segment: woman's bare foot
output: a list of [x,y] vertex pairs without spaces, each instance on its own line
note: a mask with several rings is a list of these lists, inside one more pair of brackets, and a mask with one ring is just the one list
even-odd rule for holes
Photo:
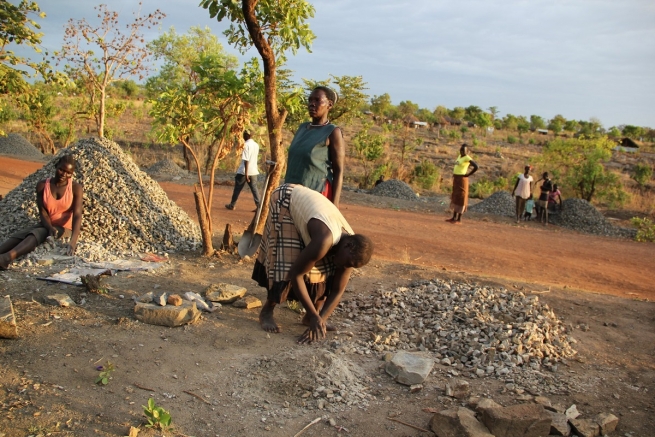
[[[304,326],[310,326],[309,319],[308,315],[306,313],[301,322]],[[326,330],[331,332],[337,330],[335,326],[330,324],[326,324]]]
[[0,257],[0,270],[7,270],[9,266],[11,263],[11,259],[8,254],[1,254]]
[[262,329],[268,332],[277,333],[281,332],[280,326],[276,323],[273,317],[273,312],[276,304],[272,304],[267,301],[263,306],[259,316],[260,326],[261,324]]

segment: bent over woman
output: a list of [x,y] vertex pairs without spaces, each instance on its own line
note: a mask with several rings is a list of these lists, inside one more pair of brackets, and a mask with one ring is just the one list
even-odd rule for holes
[[299,339],[300,344],[322,339],[328,329],[327,320],[340,301],[353,270],[368,264],[373,251],[373,244],[369,238],[355,234],[336,206],[319,193],[301,185],[285,184],[272,191],[269,211],[252,278],[267,290],[267,300],[259,315],[261,327],[268,332],[280,332],[280,328],[273,318],[273,312],[276,305],[288,300],[299,300],[307,311],[302,323],[309,327]]
[[[459,155],[456,160],[453,172],[453,182],[450,209],[453,211],[453,217],[445,221],[455,224],[461,224],[461,218],[463,213],[467,210],[468,202],[469,183],[468,178],[478,170],[478,166],[468,154],[468,148],[467,144],[462,144],[459,151]],[[468,173],[469,166],[472,167],[472,171]]]
[[58,159],[54,176],[38,182],[36,188],[36,199],[40,217],[40,223],[33,227],[22,230],[12,235],[0,245],[0,269],[7,269],[15,259],[32,251],[50,236],[59,239],[63,237],[70,238],[67,249],[67,255],[74,255],[80,233],[83,211],[83,186],[73,181],[72,178],[77,164],[72,155],[66,155]]

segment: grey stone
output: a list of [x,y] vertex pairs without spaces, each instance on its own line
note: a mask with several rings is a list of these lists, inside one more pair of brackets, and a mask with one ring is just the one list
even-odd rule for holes
[[57,294],[53,295],[46,296],[44,300],[46,304],[56,305],[57,306],[66,307],[75,306],[75,302],[66,294]]
[[168,294],[166,293],[162,293],[158,295],[157,295],[154,300],[157,305],[162,306],[166,306],[168,297]]
[[437,437],[494,437],[475,417],[474,413],[469,409],[462,407],[458,407],[450,409],[443,410],[435,414],[430,422],[430,429],[435,433]]
[[445,392],[447,396],[450,396],[461,400],[469,397],[470,393],[470,384],[465,380],[457,379],[449,383],[446,383],[446,387]]
[[551,424],[551,416],[544,410],[543,406],[536,404],[521,404],[507,407],[486,409],[482,414],[482,421],[495,437],[543,437],[549,435]]
[[8,295],[0,298],[0,338],[17,338],[18,336],[16,320],[14,315],[13,308],[10,298]]
[[222,304],[227,304],[232,303],[241,298],[246,294],[247,290],[243,287],[235,285],[223,283],[209,285],[205,291],[205,296],[209,301],[218,302]]
[[423,383],[432,369],[434,364],[433,360],[418,354],[402,351],[395,354],[391,361],[387,362],[385,368],[386,372],[390,375],[399,383],[410,386],[415,384],[419,384]]
[[239,299],[233,303],[234,308],[239,308],[250,309],[255,308],[262,307],[262,303],[261,300],[253,296],[246,296],[245,298]]
[[580,414],[577,409],[577,406],[574,404],[567,409],[565,413],[566,417],[570,420],[575,419],[580,416]]
[[594,421],[590,419],[570,419],[569,422],[571,425],[574,432],[580,437],[596,437],[600,435],[600,426]]
[[601,413],[596,415],[593,420],[599,425],[600,429],[600,434],[603,435],[609,434],[615,430],[618,424],[619,420],[616,416],[610,413]]
[[134,299],[138,302],[143,303],[151,303],[155,300],[154,292],[150,291]]
[[556,436],[570,436],[571,428],[568,422],[566,415],[559,413],[547,411],[551,416],[551,425],[550,434]]
[[176,306],[168,305],[163,307],[155,304],[145,303],[136,303],[135,308],[135,315],[136,319],[144,323],[172,327],[179,326],[196,322],[202,313],[197,309],[195,302],[184,301],[181,306]]

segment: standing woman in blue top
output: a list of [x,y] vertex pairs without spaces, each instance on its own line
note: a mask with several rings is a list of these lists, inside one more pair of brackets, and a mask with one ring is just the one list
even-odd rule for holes
[[313,90],[308,99],[308,110],[312,121],[301,124],[292,140],[288,153],[288,163],[284,183],[299,184],[321,193],[333,203],[338,209],[343,183],[345,156],[345,141],[340,128],[329,122],[329,111],[337,103],[338,95],[331,89],[324,86],[318,86]]
[[[467,210],[468,202],[469,183],[468,178],[478,170],[478,166],[468,154],[468,147],[465,143],[460,148],[459,155],[455,163],[453,174],[453,184],[450,208],[453,212],[453,217],[445,221],[455,224],[461,224],[461,215]],[[470,166],[473,170],[469,173],[467,173]]]

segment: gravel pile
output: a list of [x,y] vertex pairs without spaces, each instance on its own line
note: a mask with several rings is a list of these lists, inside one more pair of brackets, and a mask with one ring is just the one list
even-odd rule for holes
[[586,200],[577,198],[571,198],[562,201],[562,211],[555,214],[549,214],[549,222],[564,227],[578,231],[598,235],[616,237],[634,238],[636,234],[636,230],[615,226],[608,221],[597,209]]
[[43,160],[44,156],[42,152],[34,146],[20,134],[12,133],[5,136],[7,137],[0,136],[0,154],[6,155],[10,155],[22,158],[34,160]]
[[407,200],[418,200],[418,196],[413,191],[409,185],[402,181],[394,179],[385,181],[377,185],[377,186],[370,190],[370,194],[378,196],[389,197]]
[[0,202],[0,213],[3,223],[0,233],[0,240],[4,240],[12,233],[38,222],[35,188],[38,181],[53,176],[57,159],[65,154],[71,154],[79,161],[74,179],[85,186],[84,205],[85,210],[81,235],[78,245],[79,256],[91,261],[107,260],[116,257],[132,256],[138,253],[195,250],[200,244],[200,233],[198,227],[187,214],[169,199],[164,191],[127,156],[116,143],[104,139],[90,138],[79,141],[70,147],[59,151],[56,156],[41,169],[26,178]]
[[514,198],[508,191],[499,191],[494,193],[483,201],[471,206],[468,211],[473,212],[498,215],[501,216],[508,216],[515,217],[516,203]]
[[559,369],[557,364],[577,354],[570,345],[576,342],[569,334],[569,330],[547,305],[540,303],[538,296],[508,291],[502,288],[483,287],[449,281],[434,280],[398,288],[394,291],[379,290],[369,295],[356,296],[340,305],[337,312],[348,329],[364,333],[364,338],[356,338],[352,341],[334,342],[332,347],[345,353],[377,354],[402,350],[417,350],[431,352],[439,363],[452,367],[455,376],[462,374],[472,377],[493,377],[501,379],[512,378],[514,382],[536,387],[543,391],[558,392],[568,389],[560,383],[553,383],[543,376],[546,369],[551,376]]
[[169,159],[162,159],[151,166],[145,171],[150,175],[160,177],[165,177],[188,176],[190,173],[183,169],[173,161]]

